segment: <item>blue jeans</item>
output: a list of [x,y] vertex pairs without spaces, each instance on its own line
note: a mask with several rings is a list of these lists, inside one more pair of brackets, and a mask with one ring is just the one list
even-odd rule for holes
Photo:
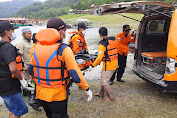
[[4,96],[0,96],[3,98],[5,104],[9,111],[9,112],[13,112],[15,116],[20,116],[25,114],[28,113],[28,109],[26,104],[25,101],[24,101],[22,96],[21,93],[16,93],[16,94]]

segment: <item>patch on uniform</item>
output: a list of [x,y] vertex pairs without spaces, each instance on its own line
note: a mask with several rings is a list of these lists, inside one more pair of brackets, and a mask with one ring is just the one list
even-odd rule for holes
[[80,40],[78,39],[76,40],[80,42]]
[[122,40],[120,39],[122,38],[118,37],[118,41]]
[[76,45],[79,46],[79,42],[77,42]]
[[102,54],[102,51],[99,51],[99,54]]

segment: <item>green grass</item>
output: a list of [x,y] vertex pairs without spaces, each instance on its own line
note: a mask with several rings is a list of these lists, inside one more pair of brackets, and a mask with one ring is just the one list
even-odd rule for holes
[[[93,15],[85,14],[75,14],[73,15],[65,15],[57,17],[60,18],[64,20],[65,21],[71,21],[69,20],[73,21],[79,19],[87,19],[92,21],[93,22],[93,26],[96,27],[100,27],[102,26],[116,28],[122,28],[123,23],[124,24],[129,24],[133,29],[134,27],[134,29],[138,27],[139,22],[129,19],[128,19],[116,14],[112,15],[97,16]],[[142,20],[140,19],[144,16],[141,14],[134,14],[130,13],[127,13],[123,14],[123,15],[131,17],[138,20]]]
[[[177,114],[176,112],[177,106],[176,107],[177,102],[177,98],[176,94],[172,93],[164,93],[160,91],[157,87],[151,84],[144,81],[132,73],[131,71],[127,70],[124,77],[123,76],[123,80],[127,81],[125,83],[121,83],[115,82],[111,87],[117,99],[113,102],[109,102],[101,99],[101,98],[95,96],[94,95],[92,100],[88,102],[86,100],[86,96],[84,91],[80,90],[79,90],[78,86],[73,85],[73,87],[71,87],[71,95],[69,96],[68,109],[68,113],[70,117],[71,118],[176,118]],[[29,113],[23,116],[23,118],[46,118],[45,114],[43,110],[41,112],[37,112],[31,109],[31,107],[27,107],[29,108]],[[94,92],[98,92],[100,89],[100,81],[98,80],[94,80],[92,81],[88,81],[88,83],[93,93]],[[4,105],[0,107],[0,118],[4,118],[8,117],[8,112]]]

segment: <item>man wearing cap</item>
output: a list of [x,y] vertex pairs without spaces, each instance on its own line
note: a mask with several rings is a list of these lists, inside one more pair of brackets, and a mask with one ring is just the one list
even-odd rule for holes
[[31,41],[32,34],[31,30],[29,28],[25,28],[23,29],[22,30],[22,36],[23,38],[16,44],[16,48],[20,50],[19,51],[21,55],[24,62],[24,66],[25,66],[23,73],[24,78],[27,80],[29,80],[31,78],[27,70],[28,66],[30,63],[30,53],[33,43],[32,39]]
[[76,63],[73,53],[70,47],[69,48],[66,44],[62,43],[65,36],[66,29],[66,25],[61,19],[57,18],[53,18],[48,21],[47,25],[47,29],[40,30],[35,36],[38,43],[35,48],[33,55],[31,59],[31,63],[28,68],[29,73],[32,74],[33,71],[34,73],[34,80],[36,84],[36,99],[40,100],[43,107],[48,118],[67,118],[69,117],[67,113],[68,93],[68,88],[67,86],[71,76],[74,82],[84,90],[88,96],[88,100],[89,102],[92,98],[92,93],[88,85],[77,64]]
[[[117,40],[116,42],[115,37],[107,37],[108,33],[107,29],[105,27],[101,27],[99,30],[99,33],[101,40],[99,43],[98,48],[98,56],[94,63],[89,67],[89,71],[91,71],[93,67],[95,67],[103,61],[103,67],[101,73],[101,89],[99,93],[94,93],[94,95],[98,96],[105,99],[105,100],[110,101],[114,101],[115,99],[115,95],[113,93],[109,84],[109,81],[111,77],[116,69],[118,65],[118,61],[117,46]],[[105,96],[105,92],[107,96],[106,98]]]
[[128,45],[131,42],[135,42],[135,40],[133,39],[131,39],[130,29],[131,30],[129,25],[124,25],[123,28],[123,32],[119,33],[116,37],[116,39],[118,43],[117,42],[118,46],[117,45],[118,53],[118,65],[119,65],[117,69],[114,73],[110,80],[110,84],[112,85],[115,78],[115,74],[117,73],[117,81],[120,82],[125,82],[121,79],[123,74],[124,73],[126,65],[127,56],[129,48]]
[[22,115],[27,113],[28,111],[28,109],[22,97],[21,92],[21,84],[24,88],[25,87],[27,86],[27,82],[25,81],[21,75],[20,70],[23,69],[22,66],[21,59],[19,55],[18,51],[10,42],[13,40],[15,40],[16,36],[14,32],[14,29],[16,29],[19,27],[11,25],[9,22],[5,21],[1,22],[0,23],[0,35],[1,39],[0,44],[0,95],[3,99],[5,104],[9,111],[9,118],[20,118]]
[[85,24],[86,23],[81,22],[79,23],[78,24],[78,32],[75,33],[71,36],[69,41],[68,44],[71,48],[72,49],[74,54],[76,54],[80,51],[84,49],[86,50],[86,53],[88,53],[88,50],[86,42],[84,36],[86,32],[86,28],[87,28]]

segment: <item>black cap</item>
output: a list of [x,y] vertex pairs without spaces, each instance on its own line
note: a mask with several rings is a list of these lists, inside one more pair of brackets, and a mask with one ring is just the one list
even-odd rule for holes
[[47,28],[54,28],[59,31],[62,29],[66,28],[66,24],[60,19],[58,18],[53,18],[49,20],[47,24]]
[[82,28],[86,29],[87,27],[85,23],[84,22],[80,22],[79,24],[78,22],[78,28]]
[[6,30],[12,29],[16,29],[20,27],[16,26],[15,26],[11,24],[7,21],[4,21],[0,22],[0,32],[2,32]]
[[131,30],[130,26],[128,25],[124,25],[123,28],[123,30],[127,31]]
[[99,34],[102,36],[107,36],[108,33],[107,28],[103,27],[102,26],[99,30]]

